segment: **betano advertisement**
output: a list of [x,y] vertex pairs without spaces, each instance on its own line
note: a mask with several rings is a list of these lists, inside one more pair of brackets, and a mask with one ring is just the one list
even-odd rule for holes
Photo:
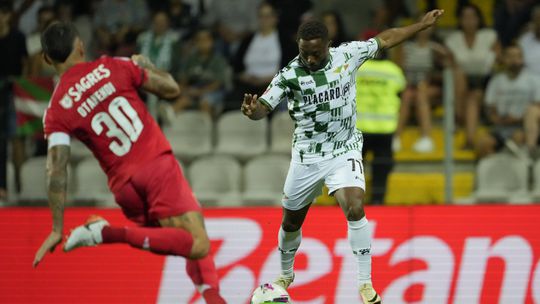
[[[387,304],[412,303],[454,303],[458,304],[489,303],[540,303],[540,206],[474,206],[468,207],[372,207],[367,209],[374,236],[372,247],[374,284]],[[184,262],[181,258],[159,256],[120,245],[113,245],[80,249],[67,254],[59,250],[48,256],[36,270],[31,267],[34,252],[48,233],[51,225],[48,209],[3,208],[0,213],[0,303],[202,303],[184,270]],[[206,209],[207,224],[220,277],[222,292],[230,304],[243,304],[248,302],[250,292],[261,282],[271,281],[279,271],[276,236],[281,214],[278,208]],[[340,209],[332,207],[314,207],[309,214],[303,230],[303,240],[296,262],[296,280],[289,290],[295,304],[360,303],[355,286],[356,266],[347,241],[345,221]],[[66,213],[66,231],[85,221],[88,215],[97,213],[107,218],[113,225],[130,225],[122,216],[119,210],[69,209]]]

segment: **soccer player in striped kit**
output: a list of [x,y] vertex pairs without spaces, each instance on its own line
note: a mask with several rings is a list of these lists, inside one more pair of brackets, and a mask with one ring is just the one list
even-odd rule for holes
[[241,111],[252,120],[264,119],[283,99],[287,101],[289,112],[296,125],[293,137],[291,166],[284,186],[283,209],[283,216],[278,238],[281,261],[281,276],[274,282],[287,289],[294,279],[293,267],[295,254],[301,242],[302,234],[301,228],[312,201],[319,193],[324,182],[329,189],[329,193],[335,196],[344,212],[348,222],[348,238],[358,265],[358,283],[360,295],[365,304],[381,303],[381,298],[372,286],[371,275],[371,235],[363,206],[365,183],[362,161],[362,134],[356,128],[356,88],[355,84],[356,72],[363,62],[375,56],[378,51],[390,48],[411,37],[418,32],[434,25],[444,11],[434,10],[429,12],[417,23],[405,27],[389,29],[366,41],[358,41],[346,42],[335,48],[329,47],[328,30],[322,22],[315,20],[305,22],[298,28],[297,41],[300,54],[275,75],[267,90],[260,96],[245,93]]

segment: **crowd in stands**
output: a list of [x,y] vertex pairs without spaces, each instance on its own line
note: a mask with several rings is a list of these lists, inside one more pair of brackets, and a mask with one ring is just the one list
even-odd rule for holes
[[[40,135],[39,116],[47,104],[55,78],[53,69],[42,60],[39,34],[54,20],[69,21],[75,24],[88,50],[90,59],[103,55],[128,56],[137,53],[145,55],[160,68],[169,71],[179,83],[183,93],[178,99],[165,101],[151,95],[144,96],[148,107],[164,128],[173,123],[180,114],[188,110],[200,110],[215,123],[224,112],[239,110],[244,93],[262,94],[277,71],[298,54],[295,37],[298,24],[310,18],[320,18],[328,27],[333,47],[349,40],[365,38],[393,26],[411,23],[429,9],[445,5],[450,8],[439,27],[422,32],[390,52],[387,56],[402,68],[407,81],[401,95],[401,107],[392,145],[394,152],[402,149],[400,135],[408,125],[418,123],[420,134],[412,149],[417,153],[430,153],[434,148],[432,129],[436,119],[432,110],[440,106],[442,98],[443,69],[450,70],[453,76],[456,123],[464,130],[465,140],[461,149],[474,151],[478,158],[507,149],[526,158],[537,157],[540,126],[540,8],[534,0],[445,1],[437,0],[165,0],[158,1],[142,0],[0,0],[0,201],[7,200],[6,163],[10,153],[18,181],[21,166],[28,157],[46,155],[46,144]],[[288,106],[284,103],[278,111],[286,111]]]

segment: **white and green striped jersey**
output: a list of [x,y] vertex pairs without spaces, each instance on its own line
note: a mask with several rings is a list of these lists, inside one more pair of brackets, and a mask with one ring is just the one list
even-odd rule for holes
[[293,139],[292,157],[294,161],[308,164],[335,157],[350,150],[360,150],[362,146],[362,135],[356,128],[356,87],[355,82],[357,70],[363,62],[375,56],[378,50],[378,43],[375,38],[365,41],[358,41],[343,43],[338,47],[329,49],[329,60],[325,67],[315,72],[310,71],[301,64],[298,57],[292,60],[289,64],[276,74],[264,94],[258,100],[273,110],[282,100],[287,100],[290,117],[295,121],[295,128]]

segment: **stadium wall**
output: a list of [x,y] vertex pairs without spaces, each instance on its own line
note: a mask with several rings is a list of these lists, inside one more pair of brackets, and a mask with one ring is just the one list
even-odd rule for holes
[[[374,236],[372,252],[373,256],[374,282],[386,303],[398,304],[403,303],[540,303],[540,206],[428,206],[422,207],[372,207],[367,209]],[[182,258],[158,256],[121,245],[111,245],[98,248],[85,248],[66,254],[59,249],[47,257],[37,269],[32,269],[31,265],[35,251],[48,233],[51,225],[49,211],[43,208],[2,208],[0,212],[0,303],[202,303],[185,272]],[[259,283],[272,280],[278,272],[279,264],[276,246],[276,237],[281,214],[278,208],[206,209],[207,224],[220,277],[222,292],[230,304],[247,303],[251,292]],[[297,260],[296,280],[290,291],[295,304],[360,303],[355,287],[356,266],[348,245],[345,220],[340,210],[334,207],[314,207],[308,216],[303,232],[303,241]],[[74,208],[66,211],[66,231],[84,221],[88,215],[97,213],[105,217],[114,225],[130,225],[117,209],[105,209]]]

